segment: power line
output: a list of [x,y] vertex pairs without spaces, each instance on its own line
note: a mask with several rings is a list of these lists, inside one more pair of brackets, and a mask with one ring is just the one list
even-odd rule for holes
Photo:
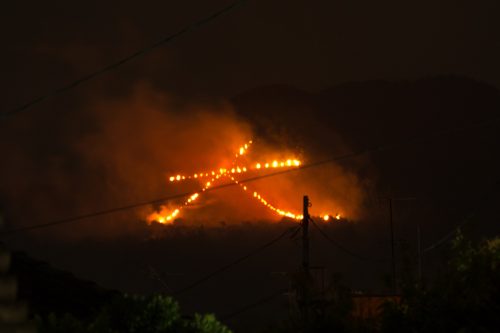
[[456,233],[459,228],[461,228],[471,221],[476,214],[477,210],[487,201],[491,198],[494,193],[499,190],[500,185],[500,181],[496,181],[494,184],[480,199],[474,210],[470,213],[459,223],[450,231],[447,234],[437,241],[423,250],[422,253],[426,253],[441,247],[451,239]]
[[[449,129],[432,133],[426,136],[416,137],[401,141],[397,143],[377,146],[348,153],[331,158],[307,164],[291,169],[278,171],[237,181],[240,183],[245,183],[280,175],[298,171],[316,167],[334,162],[338,162],[362,155],[386,150],[395,149],[405,145],[416,143],[420,140],[424,140],[430,137],[442,134],[448,134],[468,130],[472,128],[478,128],[486,125],[490,125],[500,119],[500,117],[492,120],[474,124],[465,127]],[[16,232],[33,230],[43,228],[79,221],[85,219],[113,213],[120,211],[127,210],[143,206],[162,203],[171,200],[189,196],[197,192],[186,192],[175,195],[151,200],[109,209],[94,212],[74,217],[28,226],[10,229],[0,232],[0,236]],[[206,189],[205,192],[208,192],[236,185],[238,185],[233,182],[216,186]]]
[[74,222],[94,217],[111,214],[117,212],[127,210],[144,206],[162,203],[167,201],[185,197],[191,194],[191,192],[187,192],[180,194],[171,196],[138,203],[128,205],[94,212],[77,216],[34,225],[16,228],[8,229],[0,232],[0,235],[10,234],[23,231],[27,231],[45,228]]
[[225,315],[220,318],[221,321],[225,321],[237,316],[247,311],[267,303],[271,301],[277,297],[287,292],[287,289],[282,289],[261,299],[252,303],[246,305],[235,311]]
[[[225,271],[266,249],[274,244],[289,234],[294,234],[301,229],[301,226],[294,228],[289,228],[277,237],[259,247],[251,252],[224,266],[208,274],[202,278],[196,281],[184,288],[174,293],[173,296],[177,296],[190,290],[204,283],[216,275]],[[257,301],[244,306],[237,310],[221,317],[221,320],[225,321],[237,316],[247,311],[272,301],[273,299],[287,291],[288,290],[282,289]],[[341,245],[322,230],[314,220],[310,217],[310,221],[329,242],[342,251],[360,260],[375,262],[387,262],[387,260],[373,259],[360,255],[348,249]],[[435,243],[438,244],[442,244],[442,241]],[[495,184],[498,185],[499,181]]]
[[330,242],[330,243],[343,252],[353,257],[363,261],[376,262],[387,262],[387,260],[376,259],[368,258],[362,255],[356,253],[350,250],[343,246],[333,239],[320,228],[313,219],[309,219],[312,223],[318,230],[322,236]]
[[290,233],[292,233],[298,228],[287,228],[284,232],[277,237],[266,243],[257,248],[249,253],[226,265],[225,265],[183,288],[173,293],[173,296],[177,296],[186,292],[194,288],[210,279],[216,275],[225,271],[236,265],[257,254],[264,250],[273,245],[280,240]]
[[[127,205],[94,212],[73,217],[53,221],[39,224],[5,230],[0,232],[0,235],[9,234],[17,232],[34,230],[59,225],[70,223],[99,216],[106,215],[121,211],[128,210],[144,206],[163,203],[172,200],[189,196],[202,190],[201,188],[197,191],[193,192],[186,192],[175,195]],[[356,156],[358,154],[354,153],[339,156],[335,158],[302,165],[293,169],[283,170],[263,175],[252,177],[238,181],[238,183],[245,183],[267,178],[305,169],[311,168]],[[237,185],[235,182],[215,186],[205,189],[205,192],[209,192]]]
[[158,281],[164,290],[169,293],[170,291],[171,293],[171,289],[165,281],[157,270],[152,265],[148,265],[148,270],[149,276]]
[[[158,204],[189,196],[202,191],[202,188],[197,191],[186,192],[175,195],[155,199],[113,208],[98,211],[68,218],[43,223],[0,231],[0,236],[2,235],[25,231],[35,230],[58,225],[66,224],[86,219],[114,213],[144,206]],[[252,177],[238,181],[238,183],[245,183],[288,173],[294,171],[315,167],[326,163],[324,160],[319,162],[305,165],[292,169],[279,171],[263,175]],[[231,181],[230,183],[214,186],[210,188],[206,188],[204,192],[209,192],[229,187],[239,185]]]
[[15,114],[23,111],[50,98],[58,95],[74,88],[82,84],[119,67],[160,47],[178,38],[187,33],[197,29],[205,25],[219,17],[231,11],[246,2],[248,0],[237,0],[208,16],[198,20],[186,26],[174,33],[162,39],[151,45],[141,49],[111,64],[101,68],[51,92],[47,93],[32,100],[16,108],[1,114],[0,118],[6,118]]

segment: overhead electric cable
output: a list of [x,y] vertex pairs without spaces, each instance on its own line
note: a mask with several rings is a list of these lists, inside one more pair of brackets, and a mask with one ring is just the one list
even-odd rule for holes
[[293,233],[297,229],[301,227],[296,228],[288,228],[282,233],[277,237],[259,247],[245,255],[226,265],[225,265],[183,288],[173,293],[173,296],[177,296],[186,292],[194,288],[210,279],[216,275],[223,272],[240,263],[259,253],[264,250],[273,245],[290,233]]
[[426,248],[422,251],[424,254],[435,249],[439,248],[450,240],[456,233],[459,228],[461,228],[471,221],[476,214],[478,209],[486,203],[491,198],[494,193],[500,189],[500,181],[497,181],[480,199],[474,210],[470,213],[459,223],[450,231],[444,236],[434,243]]
[[106,73],[119,67],[124,64],[144,55],[178,38],[187,33],[197,29],[207,24],[217,18],[231,11],[248,0],[237,0],[206,17],[200,19],[184,27],[176,32],[161,39],[153,44],[143,48],[113,63],[103,67],[55,90],[33,99],[30,101],[16,108],[1,114],[0,118],[6,118],[15,114],[23,111],[50,98],[58,95]]
[[233,312],[222,316],[220,319],[221,321],[225,321],[237,316],[245,312],[265,304],[269,302],[288,291],[287,289],[282,289],[259,300],[252,303],[248,304]]
[[347,254],[358,259],[363,261],[378,262],[382,263],[383,262],[388,262],[385,260],[368,258],[362,255],[356,253],[350,250],[343,246],[333,239],[323,230],[319,227],[313,219],[309,219],[312,223],[318,230],[322,236],[326,239],[334,246],[338,249]]

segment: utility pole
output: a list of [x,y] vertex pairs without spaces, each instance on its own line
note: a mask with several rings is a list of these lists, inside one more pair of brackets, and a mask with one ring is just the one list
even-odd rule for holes
[[310,272],[309,249],[309,234],[308,230],[310,217],[309,214],[308,209],[310,205],[309,199],[306,194],[303,198],[303,208],[302,231],[302,272],[303,276],[302,285],[302,297],[301,301],[302,305],[302,315],[304,330],[306,330],[309,324],[309,296],[310,298],[309,292]]
[[303,196],[303,212],[302,227],[303,253],[302,264],[304,272],[309,276],[309,267],[310,265],[309,260],[309,235],[308,230],[310,215],[309,217],[308,209],[310,204],[308,196]]
[[423,287],[423,276],[422,249],[422,245],[421,232],[420,223],[417,223],[417,241],[418,261],[418,280],[420,287]]
[[393,289],[394,294],[398,293],[397,272],[396,266],[395,249],[394,229],[393,212],[393,201],[414,201],[417,199],[414,197],[388,197],[389,209],[389,220],[390,232],[391,254],[391,262]]
[[394,235],[393,216],[392,199],[390,196],[389,201],[389,216],[390,232],[391,254],[392,274],[393,292],[397,294],[397,280],[396,271],[395,252]]

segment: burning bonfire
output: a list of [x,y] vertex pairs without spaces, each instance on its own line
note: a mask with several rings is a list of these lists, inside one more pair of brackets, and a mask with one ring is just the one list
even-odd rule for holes
[[[294,157],[283,160],[263,161],[255,162],[250,165],[239,165],[240,156],[247,154],[253,142],[249,141],[238,149],[231,166],[221,167],[215,170],[204,171],[192,174],[180,174],[172,175],[168,178],[170,182],[179,182],[189,180],[196,180],[202,182],[204,185],[200,191],[191,195],[180,205],[173,209],[161,206],[159,210],[151,214],[147,218],[148,223],[157,222],[163,224],[171,224],[179,215],[184,207],[191,205],[200,198],[201,194],[218,183],[225,179],[237,185],[252,198],[279,216],[286,217],[297,221],[302,220],[303,215],[281,209],[268,202],[260,193],[251,189],[236,178],[240,175],[253,171],[254,172],[275,169],[297,168],[301,166],[302,162]],[[334,214],[325,213],[320,215],[324,221],[328,221],[332,219],[340,220],[341,216],[339,213]]]

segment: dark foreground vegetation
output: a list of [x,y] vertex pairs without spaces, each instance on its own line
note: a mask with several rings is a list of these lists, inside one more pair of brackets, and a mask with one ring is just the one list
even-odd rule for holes
[[325,313],[315,317],[307,323],[291,320],[279,326],[271,328],[267,332],[464,332],[498,332],[500,325],[500,236],[474,245],[459,231],[454,239],[449,252],[449,260],[433,282],[426,285],[414,278],[409,274],[402,279],[400,297],[387,298],[378,309],[376,316],[365,318],[354,315],[352,298],[341,287],[328,302]]
[[[267,328],[264,332],[498,332],[500,322],[500,237],[473,243],[465,238],[462,233],[458,232],[449,249],[447,262],[431,281],[424,283],[416,278],[414,274],[403,274],[400,283],[400,297],[387,298],[378,308],[375,316],[361,316],[355,312],[352,292],[338,284],[334,284],[327,300],[317,308],[311,311],[307,322],[302,319],[300,313],[292,314],[288,320]],[[50,303],[50,298],[48,294],[39,299],[34,299],[35,318],[40,333],[85,332],[101,333],[128,332],[180,332],[226,333],[230,331],[226,326],[218,321],[214,315],[183,315],[177,302],[171,297],[158,294],[147,296],[131,296],[109,291],[105,292],[87,284],[67,295],[56,295],[55,299],[67,298],[65,305],[55,302]],[[83,305],[90,303],[96,305],[91,309]],[[52,281],[63,281],[60,276]],[[23,268],[18,265],[18,270]]]
[[128,295],[112,290],[105,289],[92,282],[81,280],[70,273],[52,268],[47,263],[33,259],[23,253],[13,253],[12,268],[18,279],[20,298],[28,300],[39,333],[149,333],[171,332],[186,333],[230,333],[229,329],[222,324],[211,314],[203,314],[185,315],[181,313],[180,306],[172,297],[160,294],[154,294],[147,296]]
[[37,316],[36,320],[39,328],[39,333],[65,333],[69,332],[78,333],[127,333],[133,333],[137,332],[146,333],[174,332],[183,333],[230,333],[229,329],[216,320],[215,316],[210,314],[204,315],[196,314],[190,318],[181,316],[179,304],[170,297],[159,295],[148,297],[131,296],[124,295],[115,298],[110,304],[103,307],[88,319],[80,319],[71,314],[56,315],[52,313],[45,317]]
[[382,310],[380,321],[380,330],[386,332],[498,332],[500,325],[500,241],[499,237],[474,245],[459,232],[453,242],[450,259],[442,274],[438,275],[437,280],[427,288],[426,287],[408,280],[403,286],[402,298],[400,303],[387,303]]

